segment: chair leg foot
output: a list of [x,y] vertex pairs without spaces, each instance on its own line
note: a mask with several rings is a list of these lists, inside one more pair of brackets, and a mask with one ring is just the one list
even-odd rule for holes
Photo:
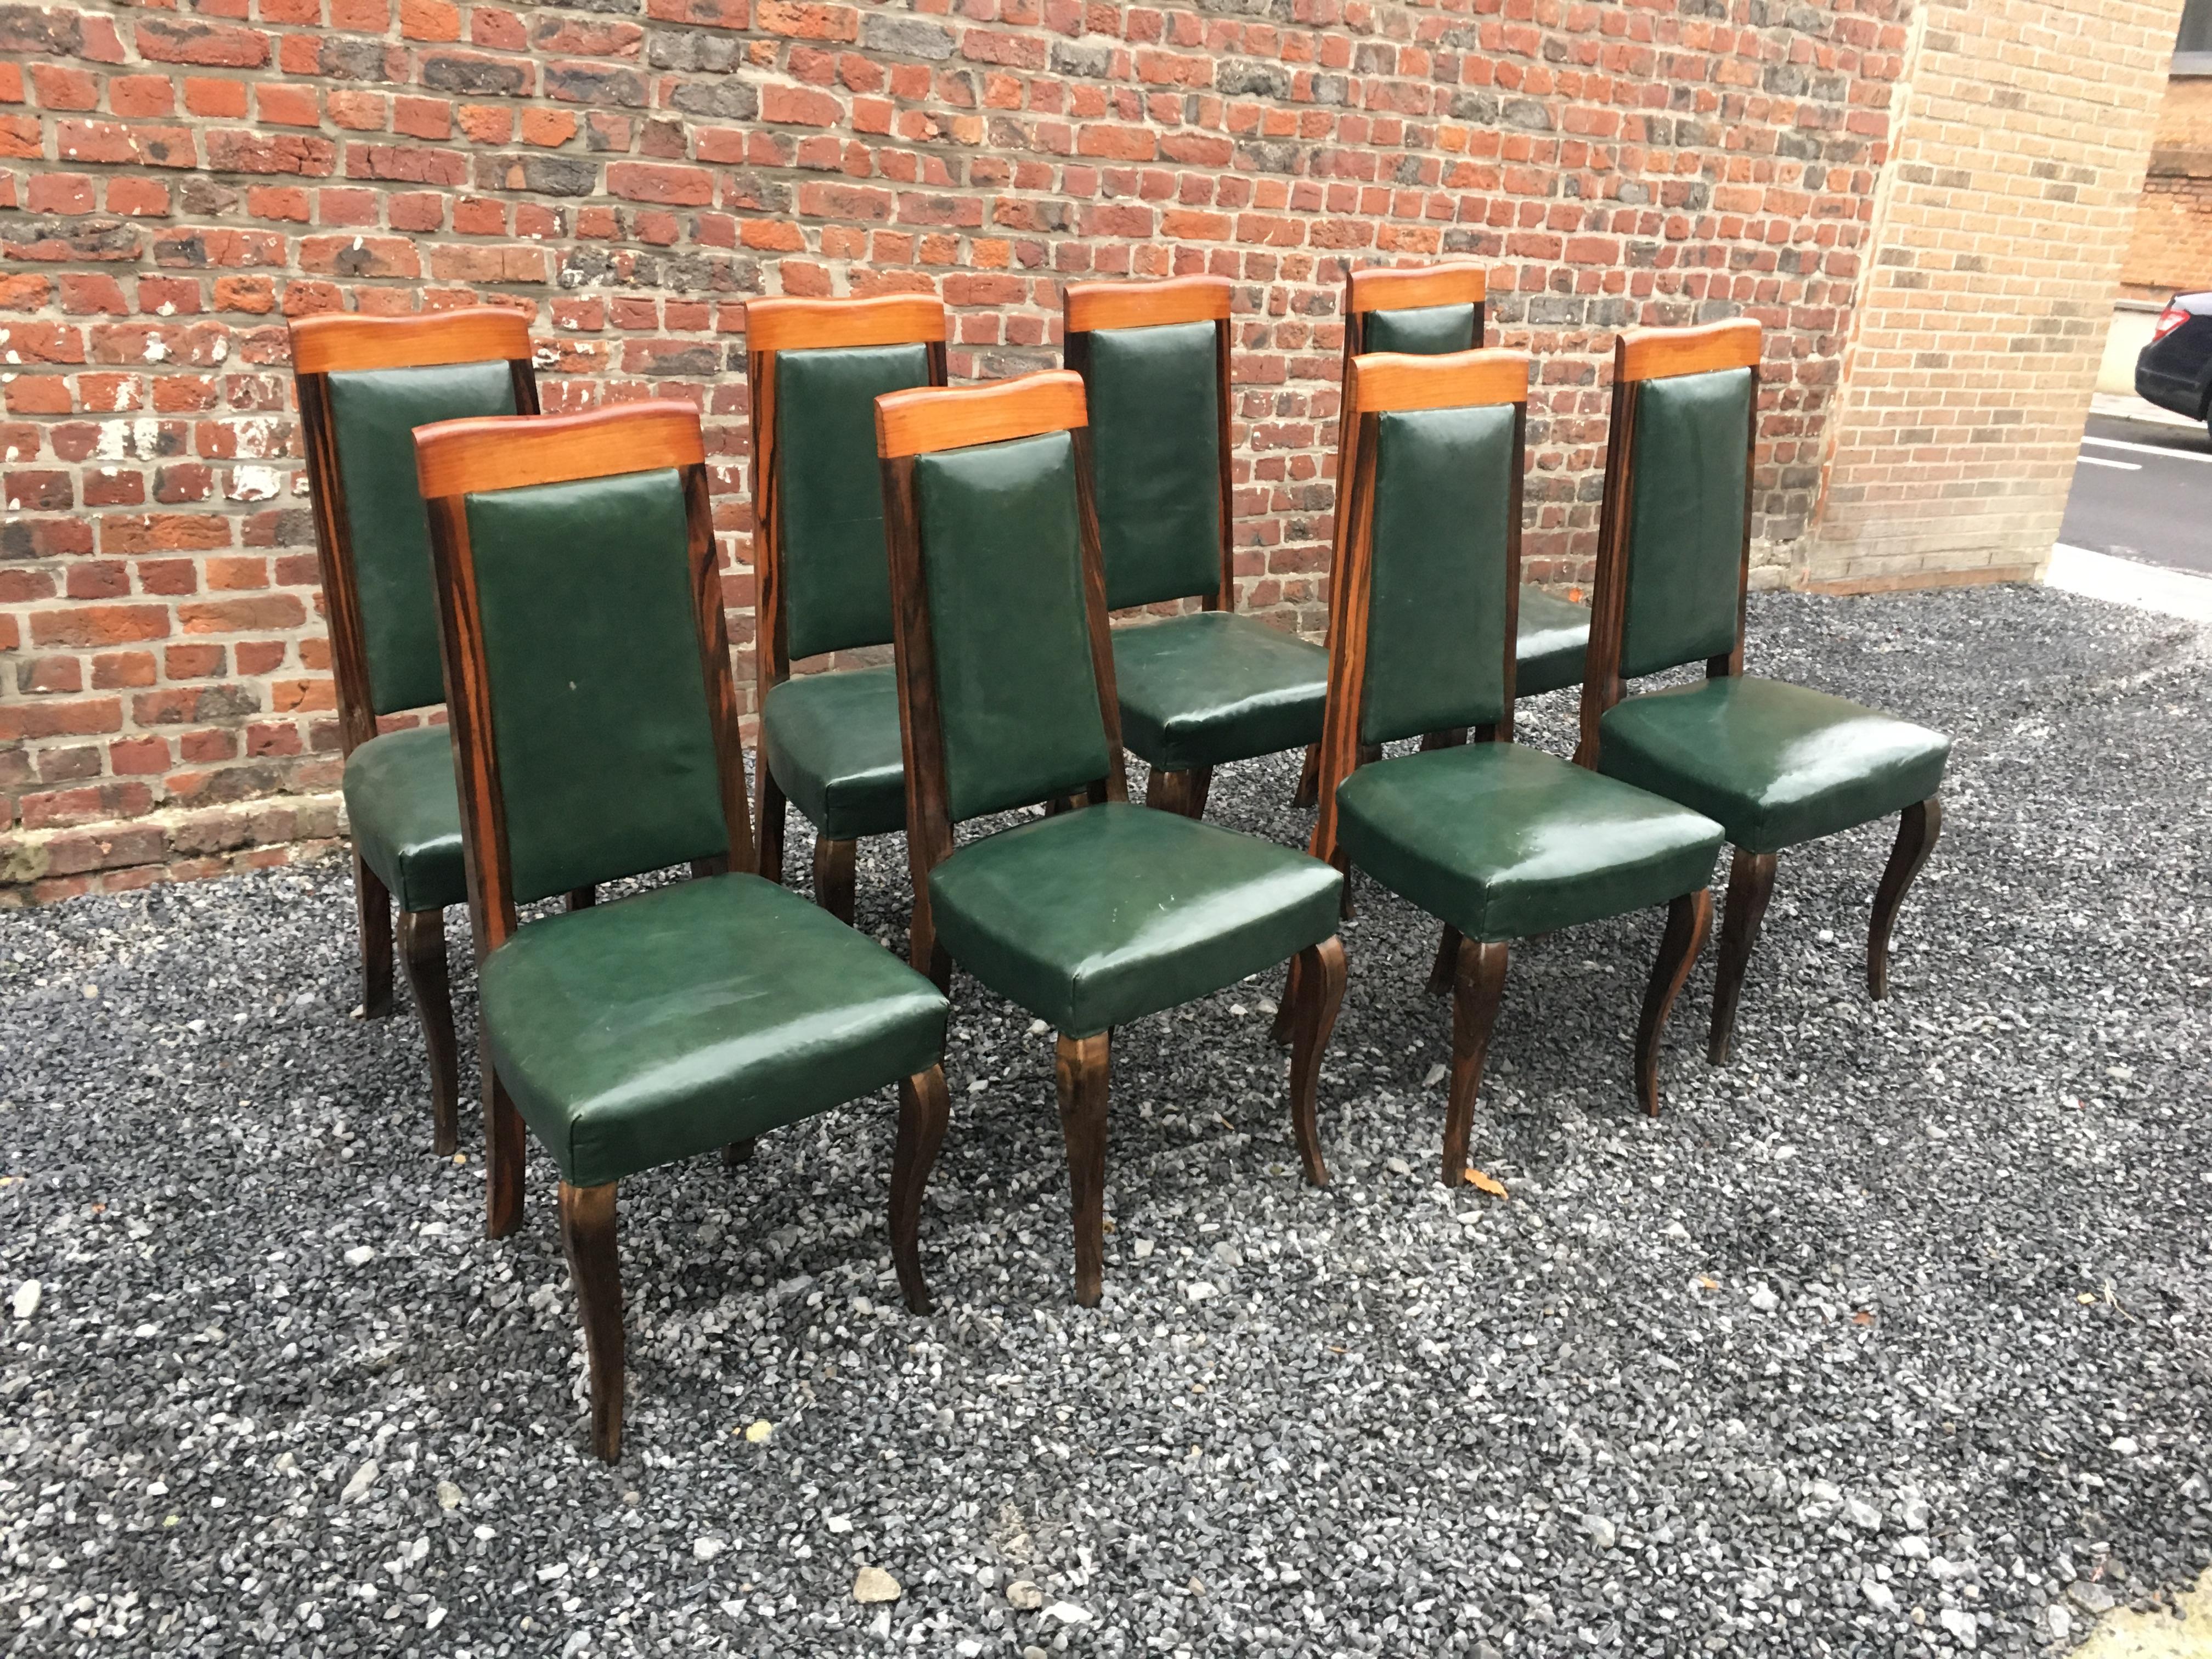
[[1097,1306],[1103,1297],[1103,1195],[1107,1143],[1110,1039],[1105,1033],[1083,1037],[1059,1036],[1056,1042],[1055,1075],[1071,1187],[1074,1238],[1076,1301],[1083,1306]]
[[856,890],[856,841],[817,837],[813,852],[812,870],[816,902],[820,907],[850,927],[854,920]]
[[722,1164],[725,1170],[733,1170],[750,1163],[755,1156],[757,1139],[749,1137],[726,1143],[722,1151]]
[[1290,1103],[1294,1135],[1309,1184],[1326,1187],[1331,1179],[1322,1152],[1317,1125],[1317,1083],[1322,1058],[1339,1014],[1346,978],[1346,956],[1340,938],[1333,936],[1299,953],[1300,973],[1290,1079]]
[[1468,1176],[1468,1148],[1481,1075],[1488,1046],[1501,1004],[1509,957],[1507,944],[1462,939],[1458,948],[1455,973],[1453,1011],[1453,1050],[1441,1177],[1446,1186],[1463,1185]]
[[931,1302],[919,1255],[918,1234],[924,1190],[946,1133],[949,1121],[949,1091],[940,1065],[901,1080],[898,1088],[900,1106],[890,1200],[890,1224],[894,1261],[903,1297],[909,1311],[920,1315],[931,1311]]
[[499,1079],[487,1052],[480,1057],[484,1096],[486,1178],[486,1234],[490,1238],[507,1237],[520,1224],[522,1211],[526,1151],[524,1121]]
[[755,866],[757,874],[781,885],[783,882],[786,824],[786,797],[769,769],[764,750],[757,746],[755,770],[759,796],[759,819]]
[[1891,937],[1894,921],[1906,892],[1930,855],[1941,832],[1942,812],[1940,795],[1906,807],[1875,897],[1869,927],[1866,977],[1871,996],[1877,1000],[1886,997]]
[[434,1120],[434,1147],[438,1155],[451,1156],[458,1146],[458,1054],[451,1003],[443,912],[440,910],[401,912],[398,925],[403,958],[424,1036],[429,1069]]
[[386,1018],[392,1011],[393,973],[393,931],[391,895],[383,883],[356,854],[353,859],[362,962],[362,997],[364,1018]]
[[623,1413],[625,1344],[616,1224],[617,1183],[579,1188],[563,1181],[559,1187],[560,1221],[563,1246],[574,1282],[588,1358],[592,1450],[605,1462],[614,1463],[620,1459]]
[[1667,923],[1643,1004],[1634,1052],[1634,1071],[1638,1097],[1647,1115],[1658,1115],[1657,1066],[1661,1039],[1670,1012],[1709,934],[1712,908],[1711,890],[1702,887],[1670,902]]
[[1715,985],[1709,1048],[1709,1063],[1721,1066],[1729,1060],[1737,1006],[1746,970],[1770,898],[1777,867],[1775,853],[1754,853],[1737,846],[1732,851]]
[[1447,923],[1443,926],[1438,949],[1425,988],[1426,994],[1437,998],[1451,995],[1456,980],[1459,951],[1462,936],[1453,925]]
[[1305,749],[1299,781],[1294,788],[1291,804],[1296,808],[1312,807],[1317,804],[1319,784],[1319,744],[1310,744]]

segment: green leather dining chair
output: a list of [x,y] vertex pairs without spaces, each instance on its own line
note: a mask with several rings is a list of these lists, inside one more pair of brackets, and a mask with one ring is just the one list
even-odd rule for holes
[[1146,805],[1202,817],[1213,767],[1316,743],[1320,732],[1328,659],[1323,648],[1236,610],[1230,415],[1231,283],[1224,277],[1196,276],[1142,283],[1072,284],[1065,292],[1065,364],[1083,378],[1091,418],[1089,447],[1109,611],[1200,600],[1202,609],[1114,631],[1115,672],[1125,745],[1150,765]]
[[945,312],[934,295],[903,294],[859,299],[770,298],[746,305],[753,490],[759,710],[755,772],[760,802],[759,873],[782,880],[787,800],[817,828],[812,866],[817,902],[848,924],[854,916],[857,840],[902,830],[905,804],[893,671],[888,664],[793,675],[793,660],[890,645],[892,635],[881,492],[874,448],[873,398],[884,392],[946,383]]
[[512,309],[476,307],[412,317],[324,314],[293,323],[290,335],[326,614],[354,864],[365,1017],[387,1017],[392,1006],[392,902],[398,900],[401,953],[424,1035],[430,1073],[435,1151],[448,1155],[457,1147],[458,1058],[451,1006],[442,910],[467,902],[453,758],[447,727],[427,721],[380,733],[380,718],[444,703],[428,522],[416,485],[411,434],[416,426],[457,416],[536,414],[538,404],[526,318]]
[[[1745,628],[1761,335],[1756,322],[1743,319],[1697,328],[1633,330],[1617,340],[1589,665],[1582,704],[1579,761],[1604,773],[1680,801],[1722,823],[1732,846],[1708,1052],[1715,1064],[1728,1060],[1739,995],[1782,849],[1899,813],[1901,823],[1874,902],[1865,971],[1872,996],[1886,995],[1890,938],[1900,902],[1932,849],[1941,826],[1940,786],[1950,745],[1946,736],[1833,696],[1745,673]],[[1630,696],[1628,681],[1698,663],[1706,673],[1701,683]]]
[[[1357,867],[1446,924],[1438,970],[1454,992],[1453,1052],[1442,1170],[1446,1185],[1468,1179],[1468,1145],[1481,1071],[1503,994],[1510,940],[1662,905],[1668,918],[1646,992],[1633,1054],[1636,1089],[1646,1111],[1656,1114],[1658,1048],[1667,1018],[1708,932],[1721,826],[1697,812],[1513,741],[1528,356],[1492,349],[1431,356],[1364,354],[1349,366],[1346,422],[1349,531],[1337,569],[1343,626],[1334,657],[1322,767],[1324,785],[1311,850],[1342,868]],[[1420,751],[1362,763],[1362,755],[1418,735]]]
[[[1098,537],[1079,447],[1086,413],[1081,378],[1064,370],[981,387],[894,393],[878,400],[878,430],[889,518],[913,886],[912,963],[943,987],[956,959],[987,987],[1055,1027],[1059,1100],[1073,1193],[1077,1301],[1094,1305],[1101,1297],[1109,1039],[1116,1026],[1206,995],[1292,957],[1291,1116],[1309,1179],[1327,1182],[1314,1120],[1318,1066],[1344,990],[1344,954],[1335,930],[1341,878],[1304,854],[1127,800]],[[968,821],[1054,800],[1072,808],[955,845],[955,828]]]
[[[609,1462],[619,1456],[623,1405],[623,1330],[615,1224],[617,1182],[657,1166],[738,1143],[896,1083],[901,1100],[889,1202],[893,1260],[909,1308],[928,1306],[916,1241],[922,1188],[945,1133],[948,1106],[939,1060],[948,1006],[937,988],[821,908],[751,872],[753,847],[700,422],[690,404],[653,401],[573,416],[440,423],[416,435],[420,483],[431,511],[480,986],[488,1160],[487,1233],[504,1237],[520,1221],[526,1122],[560,1170],[559,1212],[590,1360],[593,1449]],[[581,887],[688,865],[693,878],[519,926],[521,907]]]

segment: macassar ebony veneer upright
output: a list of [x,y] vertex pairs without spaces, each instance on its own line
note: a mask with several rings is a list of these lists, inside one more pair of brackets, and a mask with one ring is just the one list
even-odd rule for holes
[[[1739,995],[1782,849],[1899,813],[1901,824],[1872,908],[1865,972],[1872,996],[1886,995],[1890,934],[1903,896],[1930,852],[1941,825],[1940,786],[1950,745],[1945,735],[1827,694],[1745,673],[1745,623],[1762,331],[1753,320],[1741,319],[1696,328],[1633,330],[1617,340],[1589,672],[1582,702],[1580,762],[1688,805],[1723,824],[1732,849],[1714,999],[1709,1057],[1717,1064],[1728,1059]],[[1676,667],[1703,665],[1701,683],[1630,696],[1630,682]]]
[[[916,1241],[922,1187],[945,1132],[948,1107],[939,1062],[947,1006],[938,988],[823,909],[757,874],[701,429],[690,404],[645,402],[579,416],[440,423],[416,437],[421,487],[430,504],[479,978],[488,1152],[487,1231],[503,1237],[520,1220],[526,1122],[560,1169],[560,1220],[587,1342],[595,1450],[611,1462],[620,1452],[624,1346],[614,1224],[617,1182],[655,1166],[734,1145],[896,1083],[901,1103],[890,1201],[893,1258],[909,1307],[927,1307]],[[688,866],[692,878],[518,926],[524,907],[574,889]]]
[[392,1012],[393,900],[399,905],[399,944],[428,1050],[436,1151],[450,1154],[457,1142],[458,1059],[450,1003],[442,909],[466,902],[460,825],[448,731],[431,723],[379,735],[379,717],[445,702],[428,524],[416,483],[412,434],[416,426],[451,418],[537,413],[538,403],[526,319],[511,309],[475,307],[414,317],[324,314],[292,324],[291,341],[330,637],[357,897],[365,1014],[374,1019]]
[[[1077,1300],[1095,1304],[1102,1296],[1108,1080],[1111,1035],[1117,1026],[1209,994],[1292,957],[1291,1116],[1310,1180],[1326,1182],[1314,1119],[1319,1062],[1344,990],[1344,953],[1335,929],[1342,882],[1335,871],[1302,853],[1127,800],[1105,589],[1083,443],[1086,415],[1083,380],[1065,370],[981,387],[894,393],[878,400],[878,427],[891,556],[913,887],[912,963],[944,986],[954,963],[1055,1028],[1060,1106],[1073,1193]],[[1048,801],[1068,809],[955,845],[956,828],[971,820]]]
[[[1442,1170],[1447,1185],[1467,1179],[1469,1135],[1485,1055],[1504,991],[1510,940],[1662,905],[1668,916],[1644,1003],[1633,1058],[1637,1091],[1647,1111],[1657,1111],[1657,1055],[1665,1021],[1707,933],[1721,826],[1692,810],[1513,742],[1528,356],[1516,351],[1470,351],[1439,356],[1368,354],[1354,359],[1347,373],[1343,471],[1348,496],[1347,530],[1335,571],[1340,607],[1312,851],[1347,871],[1354,865],[1446,924],[1435,978],[1454,991],[1453,1059]],[[1420,752],[1377,759],[1384,744],[1417,737]]]
[[1065,291],[1065,363],[1084,379],[1089,416],[1088,443],[1109,611],[1198,599],[1203,609],[1113,632],[1115,672],[1124,743],[1151,767],[1146,805],[1202,817],[1213,767],[1316,742],[1328,679],[1323,649],[1236,611],[1231,435],[1232,284],[1224,277],[1197,276],[1150,282],[1074,283]]
[[760,799],[760,873],[781,881],[787,800],[817,827],[813,877],[817,902],[848,923],[853,920],[857,840],[903,829],[905,800],[893,672],[890,665],[793,676],[792,660],[891,643],[892,626],[881,495],[874,439],[874,398],[885,392],[946,384],[946,318],[934,295],[896,295],[856,299],[776,298],[746,306],[757,603],[758,732],[755,775]]

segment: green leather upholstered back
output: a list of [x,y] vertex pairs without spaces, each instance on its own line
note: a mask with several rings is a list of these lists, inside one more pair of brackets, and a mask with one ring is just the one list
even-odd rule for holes
[[1109,608],[1120,609],[1216,592],[1220,585],[1219,416],[1215,324],[1204,322],[1092,331],[1087,391],[1097,503]]
[[1477,325],[1479,307],[1471,303],[1367,312],[1364,315],[1363,350],[1370,353],[1401,353],[1415,355],[1438,355],[1468,350],[1482,344]]
[[881,483],[874,422],[874,399],[878,394],[929,384],[927,348],[918,344],[787,350],[776,353],[775,434],[787,648],[792,658],[890,642],[893,635]]
[[1749,369],[1737,368],[1647,380],[1638,387],[1632,456],[1635,477],[1628,523],[1627,575],[1621,666],[1623,678],[1633,678],[1733,651],[1739,618],[1752,381]]
[[419,493],[412,431],[418,426],[448,419],[517,413],[510,365],[501,361],[449,366],[333,373],[326,377],[335,447],[366,644],[373,710],[376,714],[443,702],[445,696],[427,513]]
[[1382,413],[1378,422],[1365,682],[1358,734],[1362,744],[1380,744],[1445,728],[1496,722],[1504,711],[1509,535],[1514,464],[1514,409],[1510,404]]
[[514,896],[519,903],[730,850],[690,588],[685,505],[680,474],[661,471],[471,495],[465,507],[481,615],[495,748],[504,804]]
[[1066,793],[1105,775],[1109,756],[1085,603],[1073,443],[1069,433],[1060,433],[919,456],[915,463],[925,592],[933,642],[950,817],[952,823]]

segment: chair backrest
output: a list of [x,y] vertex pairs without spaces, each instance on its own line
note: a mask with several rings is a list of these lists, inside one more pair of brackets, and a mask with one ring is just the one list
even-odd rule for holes
[[1422,269],[1370,269],[1347,272],[1345,308],[1346,365],[1358,355],[1384,353],[1438,355],[1482,348],[1486,327],[1486,269],[1479,264],[1458,263]]
[[654,401],[570,416],[439,423],[416,434],[420,486],[430,508],[472,901],[481,949],[495,949],[514,928],[515,904],[680,863],[751,864],[751,838],[698,412],[688,404]]
[[292,356],[307,458],[343,748],[348,751],[374,735],[378,715],[444,702],[427,516],[416,489],[412,432],[418,426],[452,418],[536,413],[538,407],[526,317],[513,309],[483,307],[405,318],[328,314],[301,319],[290,325]]
[[1086,415],[1079,376],[1061,370],[984,386],[891,394],[878,403],[878,441],[890,521],[910,836],[917,885],[951,847],[951,828],[967,818],[1083,792],[1094,799],[1127,798],[1095,517],[1079,446]]
[[1713,675],[1741,672],[1761,332],[1756,321],[1742,319],[1700,327],[1631,331],[1618,337],[1583,714],[1583,746],[1595,757],[1596,721],[1625,694],[1627,680],[1702,659]]
[[1481,739],[1511,740],[1528,356],[1518,351],[1473,350],[1437,356],[1367,353],[1353,360],[1345,388],[1349,532],[1334,572],[1343,600],[1330,670],[1314,851],[1325,859],[1335,853],[1335,787],[1356,768],[1361,747],[1474,727]]
[[1095,495],[1109,609],[1117,610],[1194,597],[1204,598],[1207,610],[1233,608],[1233,496],[1229,435],[1231,284],[1227,278],[1200,276],[1144,283],[1072,284],[1065,292],[1065,362],[1085,380]]
[[890,642],[893,633],[879,471],[875,451],[874,398],[887,392],[945,384],[947,329],[944,304],[933,295],[902,294],[858,299],[771,299],[746,306],[760,675],[763,692],[788,677],[792,659]]

